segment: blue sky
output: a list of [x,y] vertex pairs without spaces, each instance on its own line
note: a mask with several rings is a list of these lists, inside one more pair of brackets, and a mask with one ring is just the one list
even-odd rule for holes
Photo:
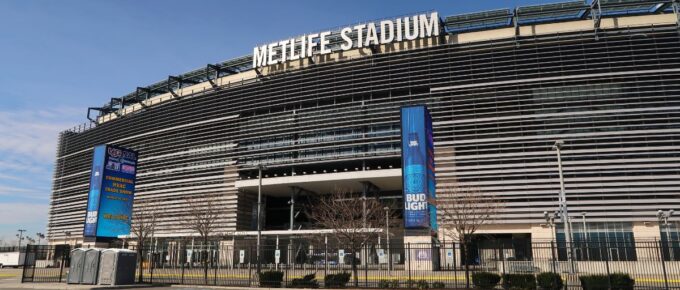
[[199,1],[162,1],[158,0],[136,1],[52,1],[0,0],[0,137],[0,240],[16,244],[16,229],[23,228],[33,235],[46,229],[53,163],[58,132],[84,122],[87,107],[101,105],[112,97],[118,97],[132,91],[138,86],[144,86],[193,69],[250,53],[255,45],[352,23],[437,9],[441,16],[556,1],[521,0],[489,1],[407,1],[403,0],[367,1],[344,0],[342,5],[329,1]]

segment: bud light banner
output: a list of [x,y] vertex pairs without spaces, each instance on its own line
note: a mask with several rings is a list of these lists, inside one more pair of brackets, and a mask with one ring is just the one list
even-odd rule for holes
[[116,238],[120,235],[128,235],[130,231],[137,164],[137,153],[131,150],[111,145],[97,145],[94,150],[87,209],[84,230],[84,237]]
[[406,229],[426,229],[437,230],[436,213],[436,208],[431,202],[435,197],[434,152],[432,129],[432,120],[428,109],[424,106],[402,107],[401,112],[402,154],[402,170],[404,209],[404,225]]

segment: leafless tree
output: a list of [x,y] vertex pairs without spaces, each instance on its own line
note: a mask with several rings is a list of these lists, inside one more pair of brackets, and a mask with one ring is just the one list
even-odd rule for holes
[[360,196],[341,190],[336,190],[332,193],[327,195],[318,196],[312,201],[313,206],[309,207],[306,212],[309,218],[322,228],[333,230],[332,237],[336,239],[338,243],[342,245],[352,253],[351,265],[354,279],[354,286],[358,288],[358,276],[357,257],[354,257],[355,253],[367,245],[369,241],[376,240],[385,225],[385,211],[382,205],[377,198],[366,198],[365,200]]
[[211,237],[216,234],[217,226],[222,216],[222,211],[214,197],[207,197],[205,198],[191,198],[187,200],[186,211],[188,214],[186,218],[183,222],[183,226],[197,233],[202,241],[203,245],[203,257],[202,261],[204,268],[204,277],[206,284],[208,277],[208,270],[207,247]]
[[455,240],[459,241],[465,257],[463,259],[465,267],[466,281],[466,287],[470,288],[469,273],[469,264],[468,266],[469,253],[468,249],[474,235],[480,228],[494,219],[503,206],[493,195],[486,194],[475,187],[454,183],[454,185],[445,188],[438,196],[437,200],[432,202],[436,204],[441,223],[440,228],[443,232],[443,234]]
[[139,268],[140,269],[138,279],[139,283],[143,283],[143,262],[144,258],[143,253],[146,241],[151,239],[153,236],[157,225],[159,210],[157,204],[146,200],[138,200],[134,205],[130,230],[136,239]]

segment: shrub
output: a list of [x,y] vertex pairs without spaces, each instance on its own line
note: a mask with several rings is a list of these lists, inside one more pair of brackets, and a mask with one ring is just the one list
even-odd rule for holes
[[292,280],[290,284],[290,287],[295,288],[319,288],[319,284],[315,278],[315,273],[311,273],[311,274],[306,275],[302,278],[297,278]]
[[432,282],[431,286],[433,287],[431,288],[440,289],[444,289],[446,287],[444,283],[439,281],[434,281],[436,282]]
[[416,288],[419,289],[427,289],[429,288],[429,284],[426,280],[422,279],[416,282]]
[[605,290],[609,289],[609,281],[607,275],[587,275],[579,277],[581,283],[584,290]]
[[392,288],[391,285],[390,280],[382,279],[378,282],[378,288],[384,289],[391,288]]
[[635,281],[635,280],[631,278],[628,274],[622,273],[613,273],[610,275],[611,283],[611,288],[614,290],[630,290],[634,289]]
[[259,274],[259,283],[260,287],[276,288],[280,288],[281,287],[281,283],[283,279],[284,273],[279,271],[264,271]]
[[415,288],[416,282],[417,281],[413,280],[410,279],[406,281],[406,288]]
[[532,290],[536,288],[536,282],[535,278],[533,274],[504,274],[502,277],[503,282],[502,283],[504,289],[518,289],[527,290],[531,289]]
[[563,288],[563,282],[560,275],[556,273],[546,272],[538,274],[536,278],[539,288],[543,290],[559,290]]
[[399,280],[395,280],[397,279],[390,281],[390,285],[389,288],[398,288],[400,287],[400,283]]
[[475,286],[480,289],[492,289],[499,283],[501,278],[498,274],[487,272],[477,272],[472,274],[472,281]]
[[344,273],[326,275],[324,278],[324,287],[329,288],[345,288],[346,284],[350,281],[351,274],[347,272],[342,272]]

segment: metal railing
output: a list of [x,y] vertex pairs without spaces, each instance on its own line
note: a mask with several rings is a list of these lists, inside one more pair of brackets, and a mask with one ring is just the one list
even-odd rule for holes
[[[627,274],[634,279],[636,288],[667,289],[680,287],[680,247],[677,242],[648,241],[631,243],[605,242],[575,243],[571,245],[551,242],[529,243],[509,240],[499,241],[490,241],[468,246],[467,256],[460,243],[446,243],[434,246],[429,244],[393,244],[388,249],[386,245],[372,244],[353,250],[333,244],[294,240],[275,245],[267,244],[262,246],[260,268],[256,256],[256,245],[249,240],[239,241],[213,241],[207,246],[195,244],[190,241],[172,241],[150,248],[138,249],[137,280],[143,283],[258,287],[263,281],[259,281],[257,271],[278,271],[283,273],[282,287],[298,287],[302,277],[312,274],[316,277],[311,283],[320,287],[326,287],[325,278],[332,274],[349,273],[351,277],[346,287],[369,288],[416,288],[424,283],[436,288],[466,288],[466,263],[469,270],[468,276],[478,272],[489,272],[499,274],[526,274],[537,275],[544,272],[559,273],[566,288],[581,288],[580,277],[597,274],[602,275],[621,273]],[[69,247],[39,246],[27,246],[21,282],[65,282],[69,270],[70,252]],[[571,259],[567,259],[566,251],[574,251]]]

